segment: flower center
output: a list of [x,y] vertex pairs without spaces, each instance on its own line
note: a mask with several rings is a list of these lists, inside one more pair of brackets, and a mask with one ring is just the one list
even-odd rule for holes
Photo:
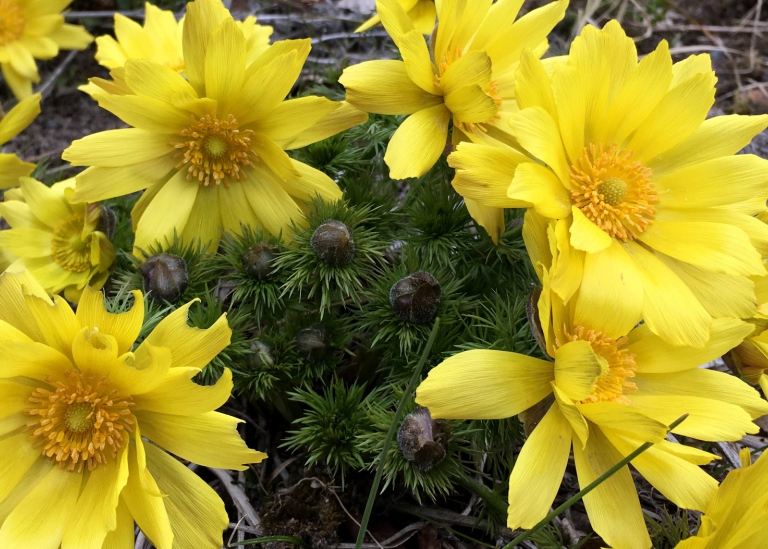
[[64,372],[64,380],[47,380],[53,389],[35,388],[28,400],[31,407],[24,412],[30,417],[26,429],[31,432],[33,445],[42,447],[42,454],[61,467],[73,471],[81,472],[85,465],[89,471],[115,458],[128,441],[128,434],[132,432],[135,421],[131,411],[134,406],[132,398],[127,395],[121,395],[109,385],[106,377],[102,378],[73,369]]
[[569,341],[583,340],[588,342],[597,356],[602,370],[589,396],[580,403],[597,402],[616,402],[629,405],[631,401],[626,394],[637,389],[636,385],[628,379],[635,376],[636,367],[635,356],[627,348],[628,341],[626,337],[616,339],[605,336],[601,331],[587,330],[581,326],[576,326],[572,334],[565,334]]
[[213,183],[217,185],[222,183],[228,187],[230,180],[237,180],[241,178],[246,166],[251,166],[258,158],[255,152],[250,149],[250,142],[254,131],[238,129],[238,121],[231,115],[225,120],[218,120],[215,116],[210,114],[202,117],[179,133],[183,140],[172,144],[183,154],[176,167],[181,168],[187,165],[187,179],[196,178],[200,184],[207,186]]
[[624,242],[634,239],[651,224],[655,216],[654,204],[658,202],[658,196],[651,181],[651,170],[637,161],[632,161],[633,151],[627,150],[619,151],[615,145],[606,146],[592,144],[584,148],[583,155],[569,168],[572,187],[571,196],[573,203],[594,223],[613,238]]
[[0,45],[5,45],[15,41],[21,37],[23,33],[25,25],[25,21],[24,14],[17,0],[0,0]]
[[73,214],[62,221],[54,230],[51,244],[53,260],[68,272],[84,272],[90,268],[90,244],[83,240],[85,222],[85,216],[81,214]]

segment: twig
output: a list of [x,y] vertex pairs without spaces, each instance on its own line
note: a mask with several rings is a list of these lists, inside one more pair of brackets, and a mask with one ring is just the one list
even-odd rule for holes
[[[376,549],[380,547],[384,549],[392,549],[396,547],[399,547],[425,526],[425,523],[421,522],[417,522],[404,528],[385,540],[381,541],[381,545],[375,544],[363,544],[361,549]],[[341,543],[337,545],[337,549],[354,549],[355,544],[351,543]]]
[[730,463],[733,468],[741,468],[741,461],[739,457],[738,453],[733,447],[733,443],[719,441],[715,443],[719,447],[727,461]]
[[79,52],[78,50],[72,50],[67,55],[51,74],[48,77],[44,83],[38,87],[37,92],[41,94],[43,97],[47,96],[56,80],[64,70],[74,59]]
[[248,520],[254,528],[260,529],[260,520],[257,513],[249,501],[246,495],[240,487],[234,483],[232,478],[229,472],[225,470],[216,468],[208,468],[212,473],[219,478],[223,486],[230,496],[238,509]]

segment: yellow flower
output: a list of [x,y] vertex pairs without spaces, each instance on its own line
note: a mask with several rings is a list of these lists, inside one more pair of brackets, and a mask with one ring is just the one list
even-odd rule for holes
[[[667,426],[682,415],[689,414],[673,433],[706,441],[738,440],[745,434],[759,431],[752,420],[768,412],[768,405],[750,386],[731,375],[698,367],[737,345],[752,328],[738,319],[714,319],[708,343],[700,349],[671,346],[642,325],[620,335],[608,335],[587,320],[575,321],[570,303],[565,303],[550,289],[550,277],[559,262],[569,258],[557,252],[555,233],[568,232],[566,220],[550,223],[543,231],[553,250],[549,263],[539,263],[544,287],[539,305],[539,314],[548,352],[554,363],[510,352],[477,349],[454,355],[433,369],[417,390],[417,403],[428,408],[435,419],[500,419],[520,414],[543,400],[548,409],[523,446],[510,477],[508,523],[511,528],[530,528],[546,516],[558,491],[572,448],[579,484],[583,488],[645,442],[657,443],[633,461],[631,465],[668,499],[682,508],[704,510],[717,489],[717,482],[697,466],[717,458],[712,454],[664,440]],[[645,549],[651,547],[636,490],[628,468],[624,467],[583,499],[594,530],[612,547],[619,549]]]
[[89,284],[97,289],[102,287],[115,260],[115,250],[107,236],[100,228],[102,209],[96,204],[71,204],[70,199],[74,191],[75,179],[66,180],[49,187],[31,178],[23,177],[21,181],[21,200],[10,200],[10,193],[6,193],[5,201],[0,204],[0,214],[12,228],[0,232],[0,250],[14,260],[7,270],[16,271],[27,269],[47,291],[54,293],[64,292],[66,299],[77,303],[84,288]]
[[0,67],[5,80],[18,100],[32,95],[32,84],[40,81],[35,59],[51,59],[57,55],[60,49],[84,50],[94,38],[80,26],[66,24],[60,12],[70,4],[72,0],[0,0]]
[[[181,73],[184,73],[183,44],[183,18],[177,22],[172,11],[163,10],[149,3],[145,3],[145,21],[143,26],[117,12],[114,17],[114,27],[115,37],[104,35],[96,38],[97,51],[94,57],[101,65],[111,70],[114,82],[98,78],[92,78],[90,83],[79,88],[92,95],[103,90],[113,92],[132,93],[130,87],[125,84],[122,68],[129,59],[150,59]],[[258,25],[254,16],[248,16],[244,21],[236,23],[246,38],[248,51],[247,62],[251,63],[269,47],[269,39],[273,30],[271,26]]]
[[[409,19],[413,22],[416,29],[422,34],[427,35],[431,34],[435,26],[436,10],[434,0],[398,0],[398,2],[406,13]],[[354,31],[360,33],[373,27],[381,22],[380,17],[376,14],[365,22]]]
[[[28,127],[41,111],[40,108],[41,94],[36,94],[22,100],[0,119],[0,146],[5,144]],[[19,186],[19,178],[29,176],[35,168],[35,164],[24,162],[16,154],[0,153],[0,189]]]
[[766,511],[768,507],[768,457],[765,451],[752,466],[749,450],[745,448],[741,452],[742,468],[730,471],[701,518],[701,524],[696,536],[688,538],[676,545],[676,549],[748,549],[768,546],[768,530],[765,525]]
[[400,51],[403,61],[389,60],[368,61],[345,69],[339,81],[346,87],[346,101],[367,112],[395,115],[409,115],[394,134],[384,157],[393,178],[420,177],[432,167],[446,147],[449,121],[453,119],[453,140],[508,140],[506,119],[516,110],[514,73],[524,48],[533,48],[539,57],[548,47],[546,36],[562,17],[567,6],[567,0],[559,0],[532,11],[515,21],[521,2],[512,0],[446,0],[439,4],[438,26],[429,50],[423,37],[397,0],[377,0],[378,13],[384,26]]
[[555,63],[551,79],[535,55],[525,55],[517,73],[519,110],[509,120],[520,147],[541,162],[525,162],[519,152],[463,143],[449,162],[460,171],[458,188],[464,196],[496,205],[527,205],[541,217],[567,220],[569,230],[557,244],[570,255],[551,282],[554,290],[565,302],[574,298],[577,319],[593,317],[600,323],[595,328],[620,336],[642,319],[652,331],[673,344],[699,346],[706,344],[712,318],[748,318],[755,312],[756,297],[750,277],[766,274],[760,255],[768,253],[768,227],[751,216],[764,210],[768,191],[768,161],[752,155],[734,155],[768,125],[768,116],[723,116],[705,120],[714,99],[716,81],[708,55],[697,55],[673,64],[666,41],[638,63],[633,42],[613,20],[600,31],[589,25],[573,43],[566,63]]
[[367,116],[348,105],[314,96],[282,101],[291,89],[310,50],[310,40],[286,40],[273,44],[249,66],[247,39],[219,0],[198,0],[189,4],[184,29],[185,77],[153,60],[131,59],[125,63],[125,81],[135,95],[97,94],[98,103],[134,128],[101,132],[76,141],[62,155],[74,165],[92,166],[78,175],[74,200],[91,202],[147,189],[132,212],[136,234],[134,253],[140,254],[154,244],[165,245],[177,235],[187,242],[198,239],[215,251],[223,231],[239,234],[242,224],[261,226],[274,235],[285,233],[293,221],[301,221],[304,216],[300,204],[317,196],[330,200],[338,199],[342,192],[327,175],[288,156],[284,149],[294,149],[318,141],[364,121]]
[[214,386],[200,387],[190,379],[230,343],[231,332],[223,315],[210,329],[203,330],[187,326],[188,304],[164,318],[140,345],[133,347],[145,317],[142,292],[133,291],[133,308],[117,315],[105,310],[101,293],[86,287],[75,314],[61,296],[51,299],[28,273],[6,273],[0,277],[0,338],[4,347],[0,357],[0,388],[3,402],[0,413],[0,500],[3,511],[0,521],[0,547],[100,549],[104,547],[134,547],[134,521],[158,549],[219,549],[228,520],[222,500],[209,486],[166,451],[206,467],[242,469],[265,458],[265,454],[248,449],[235,429],[240,420],[214,411],[228,399],[232,385],[229,369]]

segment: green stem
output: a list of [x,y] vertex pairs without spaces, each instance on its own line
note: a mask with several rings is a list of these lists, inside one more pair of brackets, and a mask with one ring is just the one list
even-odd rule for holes
[[255,538],[239,542],[229,544],[229,547],[243,546],[279,542],[290,543],[306,549],[307,545],[301,539],[293,536],[275,535],[274,536],[270,536]]
[[[557,516],[577,502],[607,479],[625,466],[642,453],[654,445],[656,443],[650,442],[646,442],[641,446],[612,467],[590,484],[551,512],[541,521],[531,529],[524,532],[505,546],[503,549],[511,549],[527,539],[536,532],[545,526]],[[668,432],[676,427],[688,417],[687,413],[669,425]]]
[[440,322],[439,316],[434,322],[429,338],[407,387],[399,403],[387,433],[384,444],[379,456],[375,475],[360,525],[355,547],[361,549],[378,489],[384,470],[386,455],[393,440],[401,418],[402,413],[420,378],[421,372],[426,362],[437,335]]
[[499,518],[503,519],[507,516],[508,505],[501,496],[481,483],[462,473],[457,478],[458,483],[466,489],[483,499],[488,506]]

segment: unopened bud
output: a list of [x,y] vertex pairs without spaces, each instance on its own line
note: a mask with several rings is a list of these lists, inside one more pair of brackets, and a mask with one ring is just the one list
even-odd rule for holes
[[268,369],[274,365],[275,361],[274,353],[269,345],[257,340],[250,345],[251,354],[248,355],[247,360],[250,367],[254,370]]
[[450,424],[443,420],[433,420],[427,408],[418,407],[405,418],[399,429],[397,438],[399,446],[405,459],[414,464],[420,471],[426,471],[438,464],[445,458],[451,436]]
[[146,293],[155,300],[163,300],[171,302],[178,300],[187,288],[189,280],[187,266],[183,258],[170,254],[162,253],[149,258],[138,268],[144,279],[144,288]]
[[328,356],[331,346],[331,333],[329,328],[323,323],[316,323],[300,331],[296,336],[296,348],[299,355],[309,362],[314,364],[322,361]]
[[105,234],[110,241],[114,238],[116,227],[116,214],[109,206],[101,205],[100,208],[101,211],[99,221],[96,230]]
[[266,242],[260,242],[252,246],[245,251],[242,256],[242,264],[247,274],[253,278],[263,281],[269,279],[273,268],[273,261],[276,254],[277,248]]
[[342,222],[335,220],[327,220],[317,227],[311,238],[311,245],[315,253],[322,261],[331,266],[345,266],[353,261],[355,253],[355,243],[350,229]]
[[390,290],[390,303],[396,315],[403,320],[416,324],[425,324],[431,322],[437,314],[441,301],[441,288],[439,282],[430,274],[426,272],[416,272],[402,279],[393,285]]

